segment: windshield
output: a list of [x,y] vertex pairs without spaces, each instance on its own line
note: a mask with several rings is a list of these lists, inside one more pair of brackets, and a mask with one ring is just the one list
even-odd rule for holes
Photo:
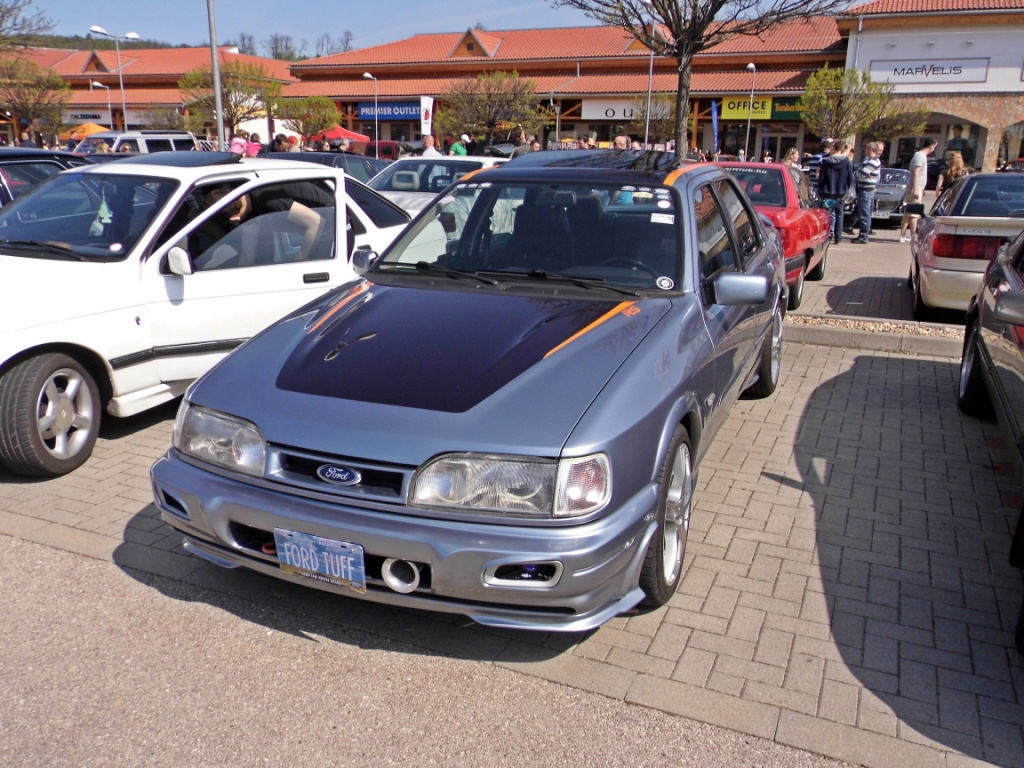
[[483,166],[483,161],[425,160],[396,162],[369,181],[369,187],[379,191],[392,191],[434,193],[441,192],[464,175]]
[[905,186],[909,184],[910,176],[909,170],[888,168],[881,168],[880,173],[879,184],[897,186],[901,185]]
[[994,174],[969,178],[964,182],[963,191],[957,199],[953,215],[1007,217],[1012,215],[1019,216],[1024,212],[1024,179],[1005,175]]
[[9,206],[0,210],[0,244],[28,242],[53,244],[69,250],[79,258],[105,260],[125,258],[175,190],[178,183],[172,180],[153,177],[73,173],[56,175]]
[[774,168],[765,168],[742,166],[727,166],[728,171],[737,179],[752,203],[756,205],[775,207],[786,207],[785,187],[781,170]]
[[531,277],[555,275],[604,282],[609,285],[637,289],[671,290],[682,284],[678,205],[671,187],[614,184],[536,183],[495,184],[482,181],[465,183],[432,204],[373,268],[377,270],[397,270],[423,263],[442,269]]

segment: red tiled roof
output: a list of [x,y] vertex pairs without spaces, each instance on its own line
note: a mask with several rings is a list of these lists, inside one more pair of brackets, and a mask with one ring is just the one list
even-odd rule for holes
[[[576,95],[633,95],[646,92],[648,83],[647,74],[631,73],[621,75],[595,74],[579,76],[551,76],[531,77],[537,94]],[[300,82],[284,88],[284,97],[297,98],[316,95],[345,100],[372,99],[374,95],[372,82],[357,80]],[[378,98],[413,98],[423,95],[439,95],[451,87],[454,78],[433,77],[379,80]],[[751,73],[745,70],[734,71],[693,73],[691,80],[691,93],[696,94],[748,93],[751,86]],[[802,92],[811,70],[763,70],[756,73],[755,87],[758,93],[791,92]],[[655,73],[652,82],[652,90],[656,93],[675,94],[677,87],[677,75],[670,73]]]
[[[129,87],[127,82],[124,90],[125,104],[131,108],[143,109],[151,105],[158,106],[179,106],[186,102],[177,88],[147,88]],[[70,102],[77,106],[91,106],[98,107],[107,105],[107,91],[98,88],[93,90],[76,90]],[[109,89],[109,97],[111,102],[120,107],[121,97],[119,89],[116,83]]]
[[[192,48],[134,49],[121,50],[121,72],[126,81],[132,78],[156,78],[176,83],[185,73],[198,68],[210,68],[211,58],[209,46]],[[96,72],[89,70],[89,63],[98,58],[110,74],[117,74],[117,52],[110,50],[80,51],[61,51],[59,56],[52,52],[57,49],[27,49],[18,53],[27,55],[38,64],[49,68],[68,81],[95,76]],[[219,51],[221,63],[229,60],[260,64],[273,78],[286,82],[293,80],[289,72],[291,64],[285,61],[234,53],[227,47],[221,47]]]
[[[626,50],[633,38],[620,27],[601,26],[568,28],[489,31],[486,36],[502,41],[488,61],[513,63],[523,61],[574,60],[584,58],[596,58],[646,56],[647,52],[644,48]],[[298,76],[325,67],[384,67],[452,61],[450,54],[467,33],[423,34],[386,44],[294,63],[291,71]],[[737,36],[705,52],[709,54],[775,52],[792,52],[825,50],[839,43],[841,39],[833,17],[820,17],[807,22],[799,21],[784,25],[761,36]]]
[[873,0],[875,1],[852,6],[842,13],[847,16],[865,16],[872,15],[922,13],[941,14],[960,12],[995,11],[1004,10],[1024,10],[1024,0]]

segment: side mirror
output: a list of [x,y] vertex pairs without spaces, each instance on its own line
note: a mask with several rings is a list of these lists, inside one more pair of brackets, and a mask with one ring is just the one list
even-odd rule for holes
[[178,245],[170,248],[167,254],[168,262],[168,267],[171,273],[178,275],[190,275],[194,273],[194,269],[191,258],[187,251]]
[[378,257],[377,253],[369,249],[357,249],[352,252],[351,265],[354,271],[358,275],[362,275],[367,271],[373,262]]
[[712,295],[711,300],[716,304],[726,306],[757,306],[765,303],[768,298],[769,281],[767,277],[726,272],[717,276],[712,282]]
[[1024,326],[1024,295],[1018,292],[1008,291],[1003,291],[996,298],[994,308],[994,314],[997,319],[1006,323],[1017,326]]
[[904,206],[904,212],[909,215],[925,216],[925,208],[923,203],[909,203]]

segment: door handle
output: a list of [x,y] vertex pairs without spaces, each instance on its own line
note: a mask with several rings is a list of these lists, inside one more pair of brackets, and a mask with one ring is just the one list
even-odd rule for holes
[[328,272],[317,272],[315,273],[307,273],[303,275],[303,284],[309,284],[328,282],[330,278]]

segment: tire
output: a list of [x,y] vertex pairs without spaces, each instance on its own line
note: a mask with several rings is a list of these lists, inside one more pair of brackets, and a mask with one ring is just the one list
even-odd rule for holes
[[820,281],[824,279],[826,272],[826,268],[827,256],[829,244],[826,242],[821,255],[821,259],[815,267],[807,273],[807,279],[814,281]]
[[980,367],[982,362],[979,357],[978,344],[979,327],[976,318],[967,326],[961,362],[956,404],[961,412],[972,417],[989,420],[995,418],[991,399]]
[[657,528],[648,545],[638,584],[646,595],[640,606],[651,609],[665,605],[675,592],[680,582],[692,507],[693,490],[695,485],[691,444],[685,428],[679,427],[673,435],[669,450],[659,476],[660,489],[657,513]]
[[782,313],[778,307],[773,313],[771,327],[762,344],[759,364],[757,381],[745,391],[755,397],[761,398],[769,396],[774,393],[777,387],[780,375],[781,365],[783,326],[783,318]]
[[24,361],[15,366],[0,378],[0,462],[11,471],[23,475],[51,477],[67,474],[82,465],[90,456],[97,438],[100,420],[100,399],[96,384],[88,372],[76,361],[64,354],[48,353]]
[[795,310],[799,308],[802,302],[805,284],[805,276],[802,268],[800,274],[796,282],[789,290],[788,305],[787,303],[788,310]]

